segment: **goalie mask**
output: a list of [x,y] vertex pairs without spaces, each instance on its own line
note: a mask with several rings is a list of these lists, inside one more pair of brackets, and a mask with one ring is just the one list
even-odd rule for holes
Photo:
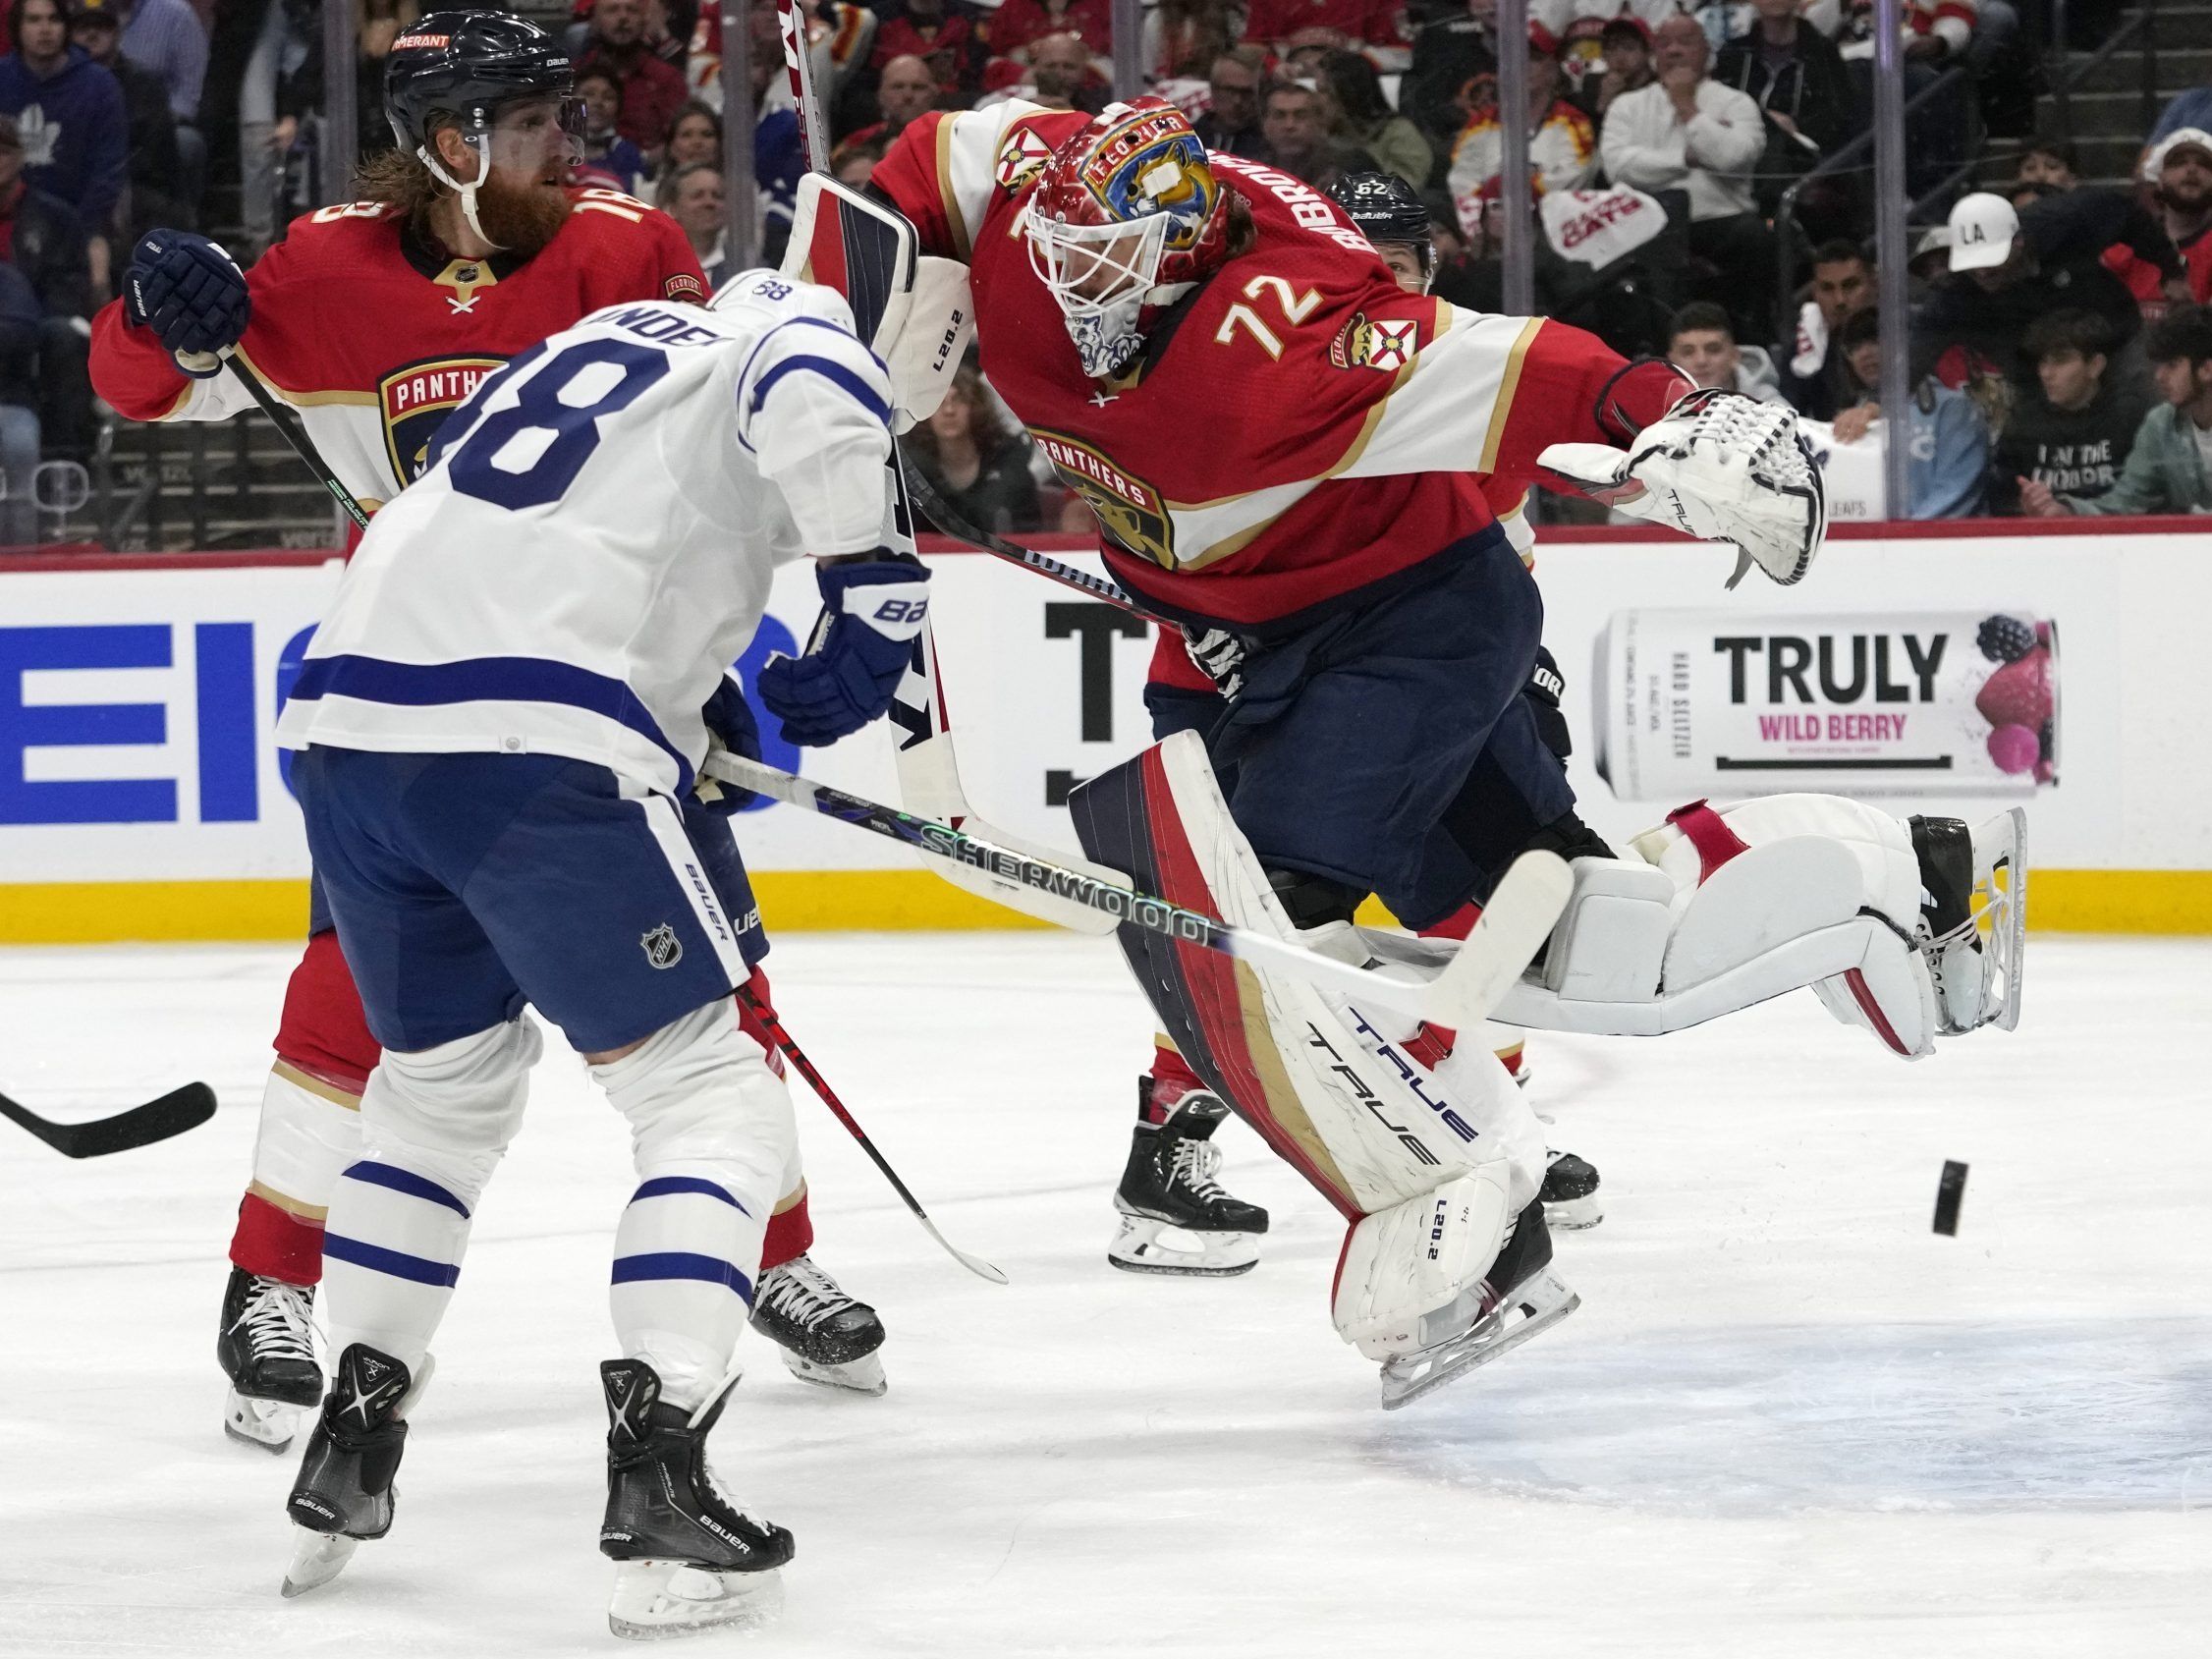
[[1208,275],[1226,257],[1227,203],[1204,147],[1181,112],[1161,98],[1143,97],[1112,105],[1054,152],[1037,181],[1023,221],[1032,267],[1060,306],[1087,376],[1116,374],[1134,357],[1142,342],[1140,314],[1146,306],[1171,303],[1185,288]]

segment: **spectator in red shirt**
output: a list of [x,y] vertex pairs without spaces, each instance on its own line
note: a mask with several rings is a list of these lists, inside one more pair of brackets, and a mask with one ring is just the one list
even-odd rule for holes
[[1111,55],[1111,15],[1108,0],[1006,0],[988,23],[989,43],[994,54],[1028,61],[1026,48],[1034,41],[1051,34],[1072,33],[1079,37],[1094,55]]
[[876,34],[871,62],[882,68],[899,56],[916,56],[927,62],[940,87],[950,91],[963,106],[972,101],[980,76],[981,40],[971,10],[958,0],[904,0],[904,4],[885,14]]
[[650,159],[657,159],[675,117],[690,95],[685,74],[657,56],[647,42],[645,0],[595,0],[591,30],[578,64],[579,70],[603,68],[614,74],[623,90],[617,131]]
[[1410,56],[1403,33],[1403,0],[1251,0],[1244,33],[1244,40],[1281,49],[1295,36],[1311,29],[1328,29],[1337,37],[1332,43],[1354,49],[1368,47],[1382,69],[1402,70]]
[[[2212,133],[2190,127],[2177,131],[2151,150],[2143,175],[2153,184],[2156,213],[2184,264],[2189,300],[2199,305],[2212,302]],[[2117,244],[2105,252],[2104,264],[2129,285],[2146,318],[2154,321],[2177,295],[2166,283],[2156,265],[2140,257],[2125,244]]]
[[843,142],[847,144],[875,144],[885,147],[909,124],[939,105],[944,95],[928,63],[919,57],[909,54],[893,58],[883,65],[875,95],[879,120],[851,134]]

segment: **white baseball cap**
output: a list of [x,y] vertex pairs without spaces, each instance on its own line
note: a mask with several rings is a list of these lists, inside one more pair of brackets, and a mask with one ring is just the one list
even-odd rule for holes
[[2153,147],[2145,159],[2142,175],[2146,181],[2156,184],[2171,154],[2182,148],[2195,148],[2212,158],[2212,132],[2193,127],[2177,130]]
[[1951,241],[1949,268],[1953,273],[1989,268],[2003,264],[2009,257],[2019,229],[2019,218],[2008,199],[1990,193],[1973,193],[1959,199],[1948,218]]

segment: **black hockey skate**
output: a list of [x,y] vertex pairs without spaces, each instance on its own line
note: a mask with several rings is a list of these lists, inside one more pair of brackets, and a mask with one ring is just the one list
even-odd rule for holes
[[302,1413],[321,1401],[324,1379],[313,1350],[311,1316],[315,1289],[255,1275],[234,1265],[230,1272],[218,1329],[217,1355],[230,1383],[225,1405],[225,1432],[233,1438],[275,1454],[283,1453],[294,1439]]
[[1604,1217],[1599,1193],[1600,1180],[1596,1168],[1572,1152],[1549,1150],[1547,1171],[1539,1192],[1546,1224],[1551,1228],[1570,1231],[1583,1230],[1597,1226]]
[[1464,1292],[1452,1302],[1422,1317],[1418,1331],[1424,1346],[1382,1361],[1382,1404],[1385,1410],[1399,1409],[1465,1372],[1502,1355],[1570,1314],[1580,1300],[1551,1270],[1552,1250],[1540,1198],[1520,1213],[1485,1277]]
[[297,1529],[295,1558],[282,1585],[283,1596],[294,1597],[336,1577],[360,1540],[382,1538],[391,1526],[396,1499],[393,1481],[403,1454],[408,1426],[400,1413],[420,1395],[430,1370],[426,1362],[419,1383],[400,1360],[358,1342],[341,1354],[335,1377],[310,1437],[286,1509]]
[[750,1324],[777,1345],[788,1369],[802,1380],[877,1397],[887,1392],[887,1380],[877,1352],[886,1339],[886,1331],[874,1308],[844,1292],[834,1279],[803,1255],[760,1274]]
[[704,1446],[728,1395],[719,1396],[693,1426],[689,1410],[660,1401],[661,1382],[653,1367],[638,1358],[608,1360],[599,1366],[610,1421],[608,1440],[608,1499],[598,1548],[618,1564],[608,1621],[614,1635],[648,1640],[711,1627],[763,1625],[781,1609],[781,1584],[776,1570],[793,1558],[792,1532],[741,1511],[723,1495],[705,1462]]
[[[1230,1195],[1215,1180],[1222,1154],[1209,1138],[1229,1112],[1225,1104],[1211,1092],[1193,1090],[1186,1094],[1163,1125],[1135,1125],[1130,1157],[1113,1201],[1121,1219],[1107,1255],[1112,1264],[1129,1272],[1230,1277],[1249,1271],[1259,1258],[1252,1238],[1268,1231],[1267,1210]],[[1197,1247],[1189,1248],[1165,1236],[1170,1228],[1194,1240]],[[1140,1105],[1149,1098],[1151,1078],[1139,1078]]]

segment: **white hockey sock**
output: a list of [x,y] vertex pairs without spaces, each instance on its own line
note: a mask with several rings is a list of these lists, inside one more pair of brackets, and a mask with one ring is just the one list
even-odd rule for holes
[[268,1077],[261,1105],[252,1163],[252,1191],[290,1213],[312,1221],[322,1218],[341,1171],[359,1157],[361,1134],[359,1097],[310,1077],[280,1061]]
[[418,1370],[453,1291],[477,1198],[521,1119],[528,1069],[540,1052],[535,1027],[518,1021],[439,1047],[410,1054],[386,1053],[363,1095],[363,1155],[341,1175],[332,1197],[324,1240],[326,1298],[334,1352],[361,1341]]
[[749,1314],[766,1225],[797,1157],[790,1096],[756,1044],[739,1030],[726,1003],[715,1003],[666,1026],[633,1054],[591,1070],[632,1127],[637,1187],[618,1225],[609,1305],[623,1354],[649,1362],[662,1379],[664,1400],[694,1410],[722,1380]]

